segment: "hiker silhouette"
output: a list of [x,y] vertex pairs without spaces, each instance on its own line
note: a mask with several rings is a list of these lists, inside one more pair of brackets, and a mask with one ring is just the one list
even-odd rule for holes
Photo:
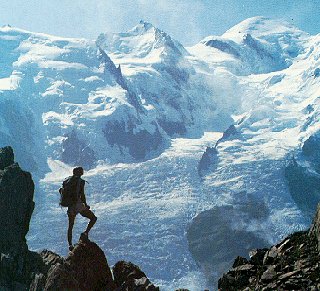
[[85,195],[84,191],[85,181],[81,177],[84,173],[83,167],[77,167],[73,169],[73,176],[68,179],[76,181],[75,186],[76,184],[76,193],[75,197],[68,207],[67,213],[69,222],[67,236],[69,245],[69,249],[71,252],[74,248],[72,242],[72,233],[75,220],[77,214],[80,213],[84,217],[90,219],[86,229],[81,235],[82,239],[88,238],[88,234],[91,229],[96,222],[97,218],[91,210],[89,205],[87,204]]

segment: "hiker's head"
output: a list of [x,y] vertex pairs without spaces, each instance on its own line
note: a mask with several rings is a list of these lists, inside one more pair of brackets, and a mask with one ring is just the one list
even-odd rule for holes
[[77,167],[73,169],[73,175],[78,176],[79,176],[83,175],[84,171],[82,167]]

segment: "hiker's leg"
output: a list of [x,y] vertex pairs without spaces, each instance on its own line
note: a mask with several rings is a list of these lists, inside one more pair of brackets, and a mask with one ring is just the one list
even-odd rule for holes
[[90,230],[96,222],[97,220],[97,218],[91,210],[87,209],[84,210],[79,213],[84,217],[89,218],[90,220],[85,231],[86,234],[88,234]]
[[69,246],[72,245],[72,232],[74,224],[75,218],[76,216],[72,214],[68,214],[69,225],[68,226],[68,240]]

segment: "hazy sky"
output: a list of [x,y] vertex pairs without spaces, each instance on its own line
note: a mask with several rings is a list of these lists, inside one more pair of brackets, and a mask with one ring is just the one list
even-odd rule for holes
[[249,17],[262,15],[273,18],[283,18],[311,34],[316,34],[320,32],[320,0],[196,0],[75,0],[12,0],[0,2],[0,17],[2,25],[8,24],[28,30],[70,37],[82,37],[94,39],[102,32],[124,32],[136,25],[142,19],[151,23],[165,31],[185,45],[195,44],[206,36],[214,34],[219,35],[237,23]]

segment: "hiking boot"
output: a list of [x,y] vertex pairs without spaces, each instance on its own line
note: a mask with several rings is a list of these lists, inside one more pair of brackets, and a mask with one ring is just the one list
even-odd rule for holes
[[74,247],[73,245],[69,245],[69,251],[73,251]]

